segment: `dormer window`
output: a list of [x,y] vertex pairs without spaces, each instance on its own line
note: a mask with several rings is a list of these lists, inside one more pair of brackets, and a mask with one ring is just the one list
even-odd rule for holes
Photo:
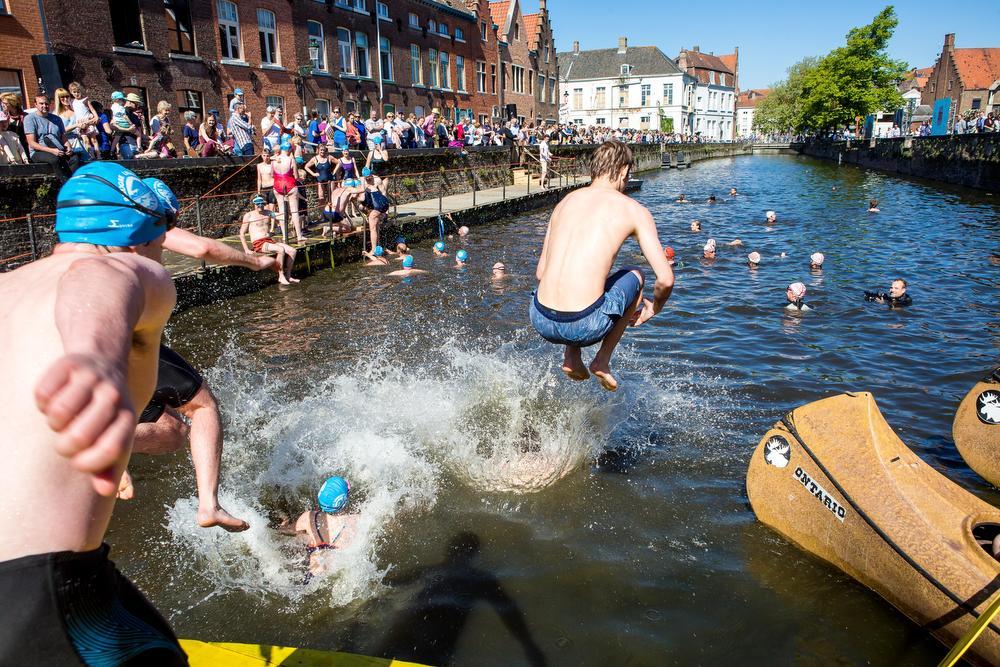
[[620,70],[620,75],[624,77],[625,76],[629,76],[631,71],[631,66],[627,64],[622,64]]

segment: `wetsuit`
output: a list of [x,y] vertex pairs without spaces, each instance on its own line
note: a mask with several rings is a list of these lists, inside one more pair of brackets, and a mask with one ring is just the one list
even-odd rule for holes
[[122,575],[108,557],[109,546],[103,545],[96,550],[85,552],[62,552],[31,555],[0,563],[0,597],[5,603],[4,621],[0,626],[0,665],[85,665],[186,666],[188,662],[170,626],[129,580]]
[[890,308],[903,307],[912,305],[912,299],[909,294],[904,293],[900,298],[892,298],[889,294],[878,292],[871,292],[865,291],[864,296],[866,301],[881,301],[887,304]]
[[328,159],[324,161],[317,159],[314,164],[317,175],[317,183],[325,183],[332,180],[332,169],[333,171],[332,161]]
[[151,400],[139,417],[138,423],[151,423],[156,422],[168,406],[176,409],[191,401],[203,385],[203,378],[184,358],[161,343],[160,349],[156,389]]

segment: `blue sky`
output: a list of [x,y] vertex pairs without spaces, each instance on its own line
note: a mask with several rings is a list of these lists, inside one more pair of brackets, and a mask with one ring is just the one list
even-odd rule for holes
[[[737,44],[740,48],[740,88],[761,88],[783,78],[788,66],[806,56],[823,54],[841,44],[849,29],[866,23],[886,5],[877,1],[845,0],[833,3],[766,0],[716,0],[712,2],[674,2],[657,0],[548,0],[558,51],[571,50],[574,39],[580,41],[581,49],[609,48],[616,45],[619,36],[628,36],[630,45],[656,45],[672,57],[683,47],[699,45],[704,52],[730,53]],[[956,32],[956,47],[1000,47],[1000,2],[932,2],[928,0],[903,0],[894,4],[900,22],[890,46],[890,55],[917,67],[933,66],[947,32]],[[525,13],[537,12],[538,0],[521,0]]]

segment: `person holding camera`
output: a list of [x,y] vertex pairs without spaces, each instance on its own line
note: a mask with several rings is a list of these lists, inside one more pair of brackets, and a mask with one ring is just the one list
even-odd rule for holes
[[888,294],[880,292],[876,292],[864,291],[864,299],[868,301],[886,304],[891,308],[903,307],[912,305],[912,298],[906,291],[908,286],[906,281],[902,279],[895,279],[892,283]]

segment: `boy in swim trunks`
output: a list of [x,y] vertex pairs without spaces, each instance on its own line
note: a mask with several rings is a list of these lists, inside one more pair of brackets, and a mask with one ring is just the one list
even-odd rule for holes
[[[608,141],[596,150],[591,161],[591,184],[566,196],[553,211],[536,272],[539,285],[529,308],[530,321],[545,340],[565,346],[562,370],[573,380],[586,380],[592,372],[606,390],[613,391],[619,386],[610,369],[611,356],[628,325],[639,326],[660,311],[673,290],[673,272],[663,253],[653,218],[646,208],[624,194],[633,161],[631,150],[621,141]],[[643,254],[656,276],[652,301],[641,298],[644,279],[641,268],[629,267],[608,274],[622,245],[631,236],[636,236]],[[582,363],[581,350],[597,343],[602,343],[588,370]]]
[[[271,151],[265,142],[261,152],[261,162],[257,164],[256,168],[257,172],[257,193],[265,199],[266,209],[270,211],[274,211],[276,207],[276,200],[273,188],[274,183],[273,176],[273,166],[271,160]],[[272,220],[269,231],[274,232],[274,221]]]
[[[287,244],[276,241],[269,235],[269,222],[274,214],[264,209],[264,198],[257,194],[253,199],[254,210],[244,214],[239,235],[245,254],[274,252],[281,270],[278,275],[279,283],[287,285],[300,282],[291,276],[297,251]],[[246,237],[248,231],[253,250],[248,247]]]
[[146,664],[180,666],[188,663],[168,623],[108,558],[109,548],[103,541],[113,511],[118,483],[131,451],[136,405],[144,405],[154,390],[160,336],[176,300],[170,274],[158,264],[165,232],[173,222],[160,209],[154,194],[134,173],[113,162],[94,162],[80,168],[59,192],[55,227],[60,240],[50,256],[0,276],[0,340],[6,353],[0,359],[0,374],[11,380],[0,385],[0,399],[5,407],[0,440],[6,475],[0,494],[0,600],[0,665]]

